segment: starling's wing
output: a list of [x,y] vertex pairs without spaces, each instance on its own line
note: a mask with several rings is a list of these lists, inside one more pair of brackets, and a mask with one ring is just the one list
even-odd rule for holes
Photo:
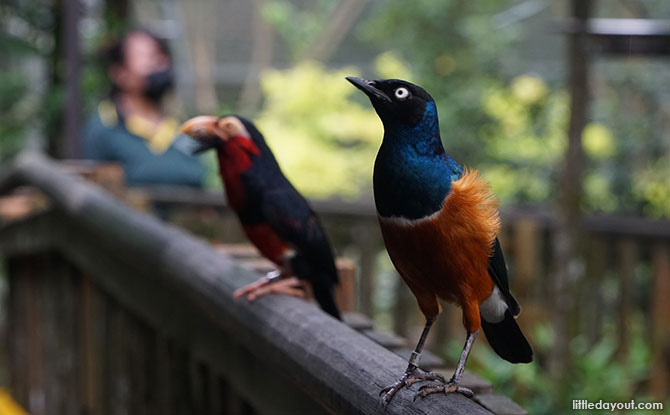
[[499,241],[496,237],[494,244],[492,256],[491,256],[488,269],[489,274],[498,288],[509,308],[505,310],[504,315],[500,321],[493,323],[488,321],[484,318],[481,319],[482,328],[490,345],[497,354],[504,359],[512,363],[527,363],[533,361],[533,353],[530,345],[516,322],[515,318],[520,312],[520,307],[518,303],[510,293],[507,270]]
[[502,250],[498,238],[496,237],[493,248],[493,252],[490,258],[488,269],[489,274],[503,296],[513,316],[517,316],[520,312],[520,306],[516,300],[512,295],[509,288],[509,283],[507,269]]

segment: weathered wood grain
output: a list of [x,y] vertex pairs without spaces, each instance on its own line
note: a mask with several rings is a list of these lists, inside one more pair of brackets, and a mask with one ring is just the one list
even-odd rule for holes
[[475,400],[490,410],[499,415],[526,415],[529,413],[510,399],[501,395],[480,394],[475,396]]

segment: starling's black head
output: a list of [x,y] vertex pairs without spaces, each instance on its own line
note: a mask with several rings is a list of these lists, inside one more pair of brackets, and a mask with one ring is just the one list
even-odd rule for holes
[[433,101],[433,98],[422,88],[409,82],[397,79],[387,79],[370,81],[362,78],[352,77],[345,78],[359,89],[363,91],[370,99],[377,113],[384,123],[391,121],[399,122],[407,125],[414,126],[422,120],[425,112],[427,103]]

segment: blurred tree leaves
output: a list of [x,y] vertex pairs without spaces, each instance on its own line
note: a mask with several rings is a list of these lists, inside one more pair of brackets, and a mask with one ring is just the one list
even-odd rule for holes
[[[636,313],[633,319],[637,320],[628,342],[630,351],[624,360],[616,358],[615,332],[617,328],[613,325],[608,326],[608,335],[602,338],[594,345],[590,346],[584,335],[580,335],[571,340],[570,350],[573,372],[570,382],[560,385],[551,384],[542,367],[542,360],[552,352],[552,331],[550,325],[538,324],[533,331],[532,336],[536,360],[529,365],[511,365],[503,361],[489,348],[481,344],[475,346],[469,362],[470,368],[494,384],[496,392],[510,397],[517,402],[522,402],[523,407],[532,414],[562,413],[571,409],[573,399],[603,400],[609,402],[629,402],[632,398],[641,401],[649,401],[650,397],[642,395],[635,385],[643,384],[647,379],[649,366],[653,363],[644,329],[643,316]],[[447,342],[446,351],[450,357],[457,360],[462,346],[460,339]]]
[[503,203],[536,203],[546,201],[551,193],[557,164],[564,150],[568,111],[567,95],[562,91],[552,92],[540,77],[529,75],[521,75],[513,80],[509,86],[499,83],[494,83],[483,93],[482,106],[484,113],[490,117],[491,121],[479,129],[481,136],[477,140],[484,143],[482,149],[485,161],[477,166],[491,183]]
[[[377,3],[361,33],[369,41],[400,53],[413,70],[416,80],[430,92],[438,105],[445,148],[459,161],[482,170],[506,204],[545,204],[550,202],[558,167],[557,162],[563,155],[569,110],[566,91],[560,87],[550,86],[537,75],[514,75],[524,68],[519,65],[517,48],[524,36],[523,25],[497,26],[495,16],[518,2],[491,0],[473,3],[454,0],[442,1],[422,0],[410,3],[399,0]],[[636,212],[658,217],[670,217],[670,160],[669,136],[670,126],[670,89],[660,85],[670,85],[670,74],[665,63],[648,59],[597,60],[593,68],[594,98],[591,104],[592,120],[584,132],[584,144],[588,159],[588,171],[584,178],[585,195],[584,209],[593,212]],[[654,16],[660,5],[650,4],[647,12]]]
[[[293,71],[269,71],[263,85],[267,100],[258,118],[289,175],[311,196],[356,198],[368,194],[372,161],[381,136],[380,124],[366,101],[341,77],[359,72],[366,76],[405,78],[424,86],[437,100],[445,148],[460,162],[482,170],[506,204],[549,204],[558,160],[562,153],[568,111],[565,91],[533,74],[521,75],[518,46],[525,35],[522,24],[499,25],[496,15],[519,3],[515,0],[484,0],[476,3],[456,0],[388,1],[372,3],[352,36],[369,43],[372,49],[387,51],[370,58],[375,69],[330,70],[316,64],[299,63]],[[588,158],[588,171],[584,178],[585,208],[590,211],[638,213],[658,217],[670,217],[670,153],[668,135],[670,125],[670,75],[666,62],[632,58],[596,60],[593,69],[594,99],[591,104],[591,123],[584,132],[584,145]],[[62,64],[59,47],[59,2],[25,1],[4,3],[0,10],[0,47],[3,52],[0,68],[0,160],[12,156],[29,136],[58,136],[63,103]],[[268,0],[261,13],[282,37],[288,63],[297,63],[343,2],[335,0],[308,2]],[[102,21],[87,25],[82,39],[85,58],[82,87],[87,107],[99,99],[107,85],[103,67],[92,58],[109,33],[120,33],[128,23],[127,3],[103,2]],[[667,4],[662,1],[646,2],[641,17],[667,14]]]
[[326,24],[329,17],[337,5],[337,1],[329,0],[317,0],[310,3],[308,7],[299,8],[296,4],[286,0],[273,0],[265,3],[261,11],[263,16],[268,23],[278,31],[288,48],[288,61],[294,61],[300,58],[310,46],[313,40],[321,31]]
[[491,17],[512,2],[487,0],[477,2],[420,0],[412,2],[392,0],[377,3],[370,13],[370,19],[361,26],[360,35],[369,41],[385,49],[397,51],[413,70],[416,82],[422,86],[435,98],[439,111],[445,148],[458,160],[466,160],[471,166],[478,166],[484,158],[479,133],[479,127],[491,121],[481,109],[481,97],[494,81],[504,79],[502,75],[506,60],[514,59],[514,49],[509,46],[521,35],[518,29],[514,24],[503,28],[493,28]]
[[288,177],[298,189],[314,197],[328,197],[355,198],[369,192],[374,158],[383,133],[381,123],[370,106],[352,99],[358,92],[343,78],[359,73],[356,68],[330,70],[315,62],[301,62],[291,69],[285,71],[273,70],[263,74],[262,87],[265,97],[265,104],[256,118],[257,123]]
[[636,197],[646,202],[644,206],[644,210],[647,215],[655,217],[663,217],[670,218],[670,160],[667,158],[661,158],[654,163],[647,166],[634,173],[633,180],[633,192]]
[[37,2],[29,2],[21,7],[14,4],[7,4],[0,7],[0,47],[3,57],[0,61],[0,160],[5,160],[19,151],[29,131],[28,126],[36,126],[39,122],[37,118],[39,113],[40,97],[34,89],[26,73],[27,65],[22,59],[32,56],[39,56],[49,49],[52,45],[48,37],[48,30],[51,20],[44,7],[37,7]]
[[[2,55],[0,62],[0,160],[7,159],[20,150],[28,140],[44,140],[49,150],[56,153],[62,131],[62,116],[65,99],[64,73],[65,69],[62,47],[62,2],[53,0],[48,1],[26,0],[4,2],[0,8],[0,48]],[[124,2],[117,2],[104,10],[102,22],[87,20],[86,30],[82,30],[82,52],[85,64],[82,73],[82,95],[86,109],[90,108],[103,94],[108,84],[103,66],[97,54],[100,45],[107,34],[120,32],[129,22],[120,20],[110,9],[119,9]]]

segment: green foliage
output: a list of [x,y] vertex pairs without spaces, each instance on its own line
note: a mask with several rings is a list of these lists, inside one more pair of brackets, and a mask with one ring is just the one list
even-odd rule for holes
[[[62,3],[27,0],[19,2],[5,2],[0,9],[0,48],[2,55],[0,62],[0,160],[6,159],[18,152],[28,139],[45,138],[50,141],[51,150],[56,149],[61,135],[65,96],[64,76],[66,67],[63,56]],[[116,16],[109,15],[99,25],[90,25],[81,39],[83,51],[81,94],[83,101],[82,117],[100,99],[108,85],[104,69],[96,53],[105,34],[111,30],[120,31],[121,24]]]
[[[550,89],[541,78],[534,75],[522,75],[513,79],[509,84],[493,83],[484,93],[482,99],[482,110],[492,121],[480,128],[480,136],[485,145],[482,151],[486,158],[478,167],[490,182],[503,203],[545,203],[550,200],[561,165],[567,139],[566,135],[569,113],[567,93],[560,89]],[[670,216],[670,164],[663,158],[650,154],[646,156],[654,160],[651,164],[631,165],[630,154],[625,153],[632,146],[622,131],[615,130],[600,122],[591,122],[584,128],[582,139],[588,165],[583,179],[584,199],[584,210],[594,212],[613,212],[624,209],[634,210],[636,206],[642,206],[645,214],[658,217]],[[622,183],[631,183],[628,188]]]
[[0,160],[7,159],[18,152],[25,136],[25,125],[30,123],[30,118],[34,113],[35,100],[26,99],[28,87],[25,78],[16,72],[3,74],[0,84]]
[[[460,161],[483,171],[505,203],[549,203],[553,192],[565,146],[569,109],[566,91],[548,85],[537,76],[513,77],[525,70],[518,63],[518,45],[523,38],[522,25],[496,26],[495,16],[518,2],[489,0],[476,2],[420,0],[413,2],[391,0],[378,3],[370,14],[371,18],[361,26],[361,35],[375,45],[391,50],[402,51],[402,56],[411,66],[416,82],[425,87],[436,100],[440,116],[442,135],[447,151]],[[670,90],[659,86],[670,85],[670,72],[662,60],[599,60],[593,66],[595,95],[590,103],[590,118],[594,120],[584,131],[584,146],[587,157],[587,171],[584,177],[584,209],[593,212],[629,211],[660,217],[670,217],[669,164],[667,104],[670,100]],[[646,3],[641,10],[651,17],[662,14],[668,6],[655,1]]]
[[257,123],[288,177],[298,189],[313,197],[331,197],[354,198],[359,196],[363,189],[369,189],[374,158],[383,133],[380,122],[371,107],[363,102],[352,100],[358,93],[344,78],[359,73],[356,68],[329,70],[321,65],[311,62],[302,62],[292,69],[284,71],[269,71],[263,75],[262,86],[265,97],[264,106],[256,118]]
[[3,57],[0,61],[0,161],[9,158],[18,152],[30,131],[28,127],[36,127],[39,104],[39,98],[34,92],[26,75],[27,63],[20,60],[32,56],[37,56],[49,45],[43,34],[45,20],[37,21],[38,17],[45,19],[44,11],[37,8],[35,2],[28,2],[20,7],[16,5],[4,5],[0,9],[0,47]]
[[583,144],[586,154],[593,159],[606,159],[615,155],[617,150],[612,132],[605,126],[599,123],[591,123],[583,130]]
[[381,78],[394,78],[403,79],[413,82],[413,74],[411,69],[406,62],[401,59],[394,52],[388,51],[377,56],[374,60],[374,64],[377,74]]
[[647,215],[654,217],[661,217],[670,218],[670,162],[666,159],[659,159],[654,164],[644,167],[635,173],[633,177],[633,193],[641,200],[645,202],[644,210]]
[[[479,342],[474,348],[468,363],[468,368],[495,384],[496,392],[510,397],[532,414],[548,414],[571,410],[572,399],[587,399],[592,401],[625,402],[634,399],[641,401],[648,401],[650,397],[640,395],[637,386],[644,381],[652,363],[648,343],[643,330],[644,324],[639,320],[630,336],[628,356],[624,359],[617,359],[615,353],[616,330],[608,330],[606,335],[594,345],[589,345],[584,336],[575,337],[571,343],[571,359],[574,372],[570,374],[570,382],[560,384],[548,378],[541,361],[551,354],[553,334],[550,325],[540,324],[531,330],[535,355],[535,359],[531,364],[513,365],[503,361],[488,347]],[[452,340],[445,345],[446,354],[454,361],[458,359],[462,346],[462,341]]]
[[670,165],[668,158],[670,151],[669,142],[670,119],[667,115],[670,101],[670,74],[667,70],[667,63],[656,60],[631,60],[599,62],[594,69],[594,73],[599,73],[600,77],[607,80],[606,84],[599,89],[600,95],[591,103],[593,118],[610,129],[613,135],[611,156],[601,157],[591,157],[591,164],[608,182],[615,197],[615,209],[642,213],[650,216],[670,218],[670,193],[669,189]]
[[[256,119],[288,175],[301,190],[313,197],[338,197],[352,199],[369,192],[372,166],[382,133],[381,125],[368,103],[344,80],[344,76],[359,73],[355,67],[331,71],[316,63],[304,62],[287,71],[268,71],[263,76],[264,106]],[[503,204],[546,204],[551,198],[565,149],[567,125],[569,116],[568,95],[563,89],[551,88],[539,76],[524,74],[504,83],[491,80],[479,100],[484,123],[475,127],[480,163],[467,160],[465,164],[478,168],[490,182]],[[643,206],[646,214],[654,216],[670,216],[670,166],[661,159],[651,165],[643,165],[630,171],[621,171],[616,165],[617,160],[625,157],[626,139],[601,122],[590,122],[583,132],[583,143],[589,166],[584,177],[584,208],[588,211],[612,212],[632,203]],[[415,77],[408,64],[391,52],[385,52],[374,59],[379,77],[399,77],[411,80]],[[632,177],[632,186],[627,189],[617,188],[617,179]],[[450,153],[452,140],[446,137],[445,146]],[[443,107],[438,107],[441,116]]]
[[565,146],[565,129],[568,113],[566,94],[561,91],[553,92],[538,76],[522,75],[513,80],[508,86],[499,83],[493,84],[484,93],[482,100],[482,108],[492,121],[480,129],[481,135],[479,140],[484,142],[485,162],[477,166],[491,183],[503,203],[516,202],[542,202],[548,200],[553,187],[553,177]]
[[311,2],[310,7],[299,8],[292,2],[285,0],[274,0],[265,3],[261,11],[263,17],[274,29],[278,31],[288,48],[288,55],[292,61],[302,56],[313,40],[321,31],[337,4],[337,0],[319,0]]
[[454,0],[440,1],[424,0],[409,2],[401,0],[392,0],[380,3],[370,12],[371,19],[362,25],[361,34],[365,39],[387,50],[402,51],[401,55],[412,68],[415,81],[425,88],[435,99],[439,112],[443,139],[448,152],[458,160],[466,160],[472,166],[479,166],[485,158],[478,133],[480,127],[491,121],[481,109],[481,98],[485,91],[499,79],[504,79],[503,70],[509,60],[514,60],[514,49],[509,46],[519,38],[520,32],[514,27],[497,28],[493,26],[491,16],[505,8],[509,1],[490,0],[474,2],[465,2]]

